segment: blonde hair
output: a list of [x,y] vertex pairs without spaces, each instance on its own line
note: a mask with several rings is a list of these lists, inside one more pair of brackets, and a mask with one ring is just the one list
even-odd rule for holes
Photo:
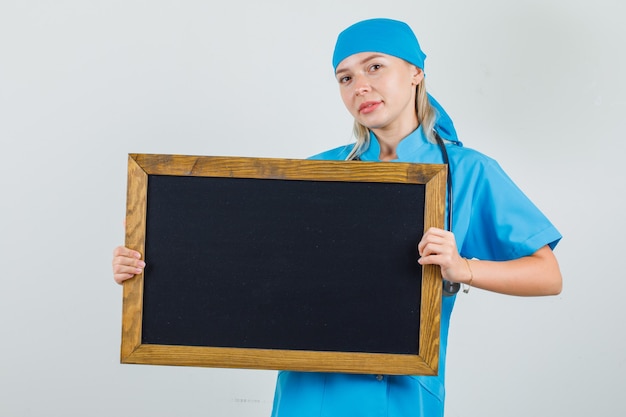
[[[436,144],[434,128],[436,120],[436,111],[430,103],[427,95],[424,78],[416,87],[416,110],[418,122],[429,141]],[[353,133],[356,143],[345,160],[351,160],[358,159],[363,152],[369,147],[370,135],[370,129],[355,121],[353,127]]]

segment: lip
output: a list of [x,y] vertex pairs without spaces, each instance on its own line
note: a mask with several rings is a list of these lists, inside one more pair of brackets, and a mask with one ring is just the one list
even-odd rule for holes
[[358,109],[360,114],[367,114],[372,112],[383,102],[379,101],[366,101],[360,105]]

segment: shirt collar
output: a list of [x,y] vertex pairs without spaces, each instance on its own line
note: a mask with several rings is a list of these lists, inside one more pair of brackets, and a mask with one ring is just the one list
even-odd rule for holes
[[[415,154],[425,145],[430,143],[427,139],[420,125],[419,127],[399,142],[396,151],[398,158],[394,161],[401,162],[409,162],[415,158]],[[380,146],[378,140],[373,132],[370,130],[370,139],[368,148],[361,154],[360,158],[364,161],[379,161],[380,151]]]

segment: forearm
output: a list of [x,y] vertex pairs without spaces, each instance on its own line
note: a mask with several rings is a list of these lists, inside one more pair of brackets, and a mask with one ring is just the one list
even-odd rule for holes
[[545,246],[532,255],[509,261],[495,262],[497,261],[469,260],[469,268],[465,279],[460,281],[467,285],[471,279],[471,286],[494,292],[511,295],[526,296],[556,295],[560,293],[562,288],[562,278],[557,260],[549,247]]

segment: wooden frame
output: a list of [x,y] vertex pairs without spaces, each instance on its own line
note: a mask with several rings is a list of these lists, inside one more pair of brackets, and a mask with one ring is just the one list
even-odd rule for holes
[[[214,367],[356,373],[389,374],[436,375],[438,370],[441,300],[441,278],[439,268],[424,265],[421,270],[421,299],[419,305],[419,344],[415,354],[403,354],[353,351],[324,351],[301,349],[226,347],[144,343],[142,337],[142,325],[144,318],[144,289],[146,272],[124,283],[121,363]],[[256,158],[243,158],[140,154],[130,154],[128,161],[127,214],[126,221],[126,246],[145,255],[149,181],[150,176],[269,179],[269,180],[362,183],[420,184],[425,188],[425,204],[423,208],[423,228],[444,226],[446,172],[445,165],[429,164],[351,162]]]

